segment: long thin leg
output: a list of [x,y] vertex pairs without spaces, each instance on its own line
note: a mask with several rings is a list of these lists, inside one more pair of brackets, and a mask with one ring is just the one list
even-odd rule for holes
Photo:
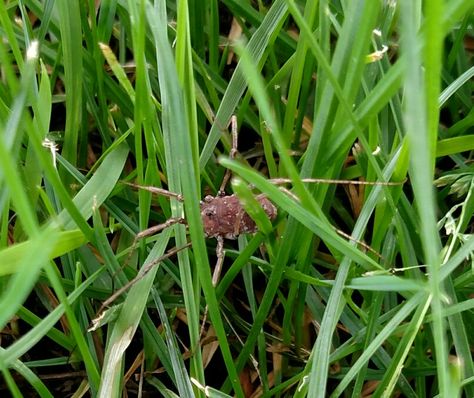
[[[137,241],[145,237],[153,235],[162,230],[177,223],[186,224],[185,220],[182,218],[170,218],[165,222],[161,224],[151,227],[142,231],[137,234],[133,243],[132,248],[134,249],[137,243]],[[121,182],[124,184],[138,189],[142,189],[151,192],[151,193],[173,198],[183,203],[183,195],[175,193],[164,189],[151,186],[144,186],[124,181]]]
[[[221,273],[225,255],[224,250],[224,239],[222,236],[218,236],[217,239],[216,253],[217,259],[216,265],[213,272],[212,281],[213,286],[216,287],[218,281]],[[207,320],[208,312],[208,306],[206,305],[203,317],[200,333],[200,337],[202,337]]]
[[[403,185],[406,181],[406,179],[402,181],[398,182],[388,181],[368,181],[352,180],[330,179],[306,178],[301,179],[301,181],[307,183],[327,184],[348,185],[363,185],[372,186],[377,185],[394,186]],[[285,178],[275,178],[273,179],[269,179],[268,181],[276,185],[280,185],[290,183],[292,182],[291,179]]]
[[[123,266],[112,275],[112,280],[117,273],[122,271],[124,267],[128,264],[132,255],[134,251],[137,246],[139,240],[144,238],[148,236],[151,236],[177,223],[186,224],[185,219],[181,218],[171,218],[163,223],[149,228],[139,232],[135,237],[131,247],[130,253],[126,259]],[[160,188],[149,186],[144,186],[124,181],[121,182],[134,188],[146,190],[154,194],[157,194],[173,198],[181,202],[183,201],[182,195]]]
[[[237,118],[234,114],[231,118],[231,125],[232,143],[232,147],[229,156],[231,159],[235,159],[235,157],[238,152],[238,139],[237,122]],[[225,188],[231,176],[231,170],[227,169],[220,187],[218,194],[220,196],[225,195]]]
[[131,280],[122,287],[116,291],[106,300],[102,304],[97,314],[100,315],[104,309],[116,300],[120,296],[145,276],[155,265],[172,256],[173,256],[180,251],[191,246],[191,242],[182,247],[176,248],[169,251],[165,254],[154,260],[146,264],[141,268],[139,272],[135,278]]
[[221,274],[223,264],[225,255],[224,250],[224,239],[222,236],[218,236],[217,239],[216,252],[217,260],[212,279],[212,283],[214,287],[216,286]]
[[129,263],[131,257],[137,246],[139,240],[144,238],[148,236],[151,236],[162,230],[171,226],[177,223],[186,224],[185,220],[182,218],[170,218],[165,222],[161,224],[154,226],[139,232],[135,237],[131,247],[131,249],[122,267],[118,270],[112,276],[112,280],[116,275],[117,273],[122,271],[125,266]]
[[135,243],[140,239],[145,238],[143,237],[151,236],[162,230],[178,223],[182,224],[186,224],[185,218],[181,218],[177,217],[179,218],[171,218],[166,221],[165,222],[141,231],[136,235],[134,244]]
[[180,194],[166,190],[166,189],[150,186],[144,186],[124,181],[121,182],[124,184],[138,189],[142,189],[150,192],[156,194],[168,197],[177,199],[178,201],[183,202],[183,196]]
[[[340,235],[360,245],[380,258],[383,259],[383,256],[375,250],[365,243],[359,240],[353,238],[353,237],[339,229],[333,227],[336,232]],[[299,202],[299,198],[290,191],[283,187],[280,187],[280,189],[293,199],[298,202]],[[280,182],[281,183],[286,183],[289,181]],[[279,180],[285,180],[287,179],[276,179]],[[309,181],[312,182],[314,181]],[[278,181],[277,184],[278,186]]]

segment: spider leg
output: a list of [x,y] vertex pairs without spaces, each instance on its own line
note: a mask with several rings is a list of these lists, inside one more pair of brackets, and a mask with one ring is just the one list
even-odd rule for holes
[[[234,160],[238,152],[238,137],[237,122],[237,118],[234,114],[231,118],[231,126],[232,142],[232,146],[229,157]],[[218,193],[219,197],[225,194],[225,188],[231,176],[231,170],[227,169],[220,187]]]
[[[216,252],[217,260],[212,277],[212,283],[215,288],[220,277],[225,256],[224,247],[224,238],[218,235],[217,240]],[[207,321],[208,311],[208,307],[207,304],[204,311],[200,334],[201,338],[203,336],[205,325]]]

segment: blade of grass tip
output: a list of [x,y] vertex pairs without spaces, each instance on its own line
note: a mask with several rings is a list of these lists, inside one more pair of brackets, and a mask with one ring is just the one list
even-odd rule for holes
[[[94,241],[95,247],[102,259],[103,265],[113,277],[114,285],[117,284],[117,287],[122,287],[129,282],[126,275],[122,271],[123,266],[120,264],[116,254],[113,249],[107,233],[108,229],[104,227],[99,209],[99,207],[95,207],[95,211],[93,213],[93,225],[95,241]],[[110,288],[110,279],[100,281],[95,287],[101,287],[105,289]],[[90,269],[88,264],[83,264],[86,270]]]
[[129,97],[133,104],[135,101],[135,91],[122,66],[118,61],[115,55],[109,46],[103,43],[98,43],[101,51],[112,71],[119,82],[121,87],[125,90]]
[[376,275],[374,276],[369,276],[352,278],[346,286],[346,288],[357,290],[387,291],[408,291],[415,292],[421,290],[426,290],[426,284],[422,282],[396,276],[392,275]]
[[[166,28],[166,12],[161,3],[153,8],[149,5],[147,13],[156,48],[158,72],[161,94],[163,121],[162,119],[168,182],[169,189],[174,192],[183,192],[186,210],[187,224],[200,226],[200,238],[192,237],[194,254],[199,253],[196,257],[196,262],[203,267],[208,267],[207,253],[199,250],[204,246],[201,220],[192,219],[194,212],[190,212],[190,201],[195,208],[199,201],[200,195],[197,188],[198,175],[194,173],[196,164],[191,153],[198,152],[191,149],[191,145],[197,145],[197,141],[190,137],[188,125],[191,119],[185,106],[178,76],[169,43]],[[184,299],[188,320],[189,336],[194,354],[191,359],[191,375],[204,384],[204,368],[199,347],[200,333],[200,326],[199,316],[200,304],[196,299],[199,288],[192,275],[197,272],[191,265],[189,258],[188,251],[178,252],[178,259]],[[176,243],[178,247],[186,245],[187,241],[184,225],[175,225],[175,232]],[[183,211],[182,204],[175,200],[171,200],[172,217],[183,217]],[[193,179],[191,186],[183,182],[184,171],[189,169]],[[187,40],[181,37],[180,44],[180,52],[188,52],[183,46],[187,46]],[[190,138],[191,142],[181,143],[177,142],[178,138],[183,134]],[[188,66],[184,65],[179,65],[183,75],[190,73]],[[180,59],[183,64],[191,60],[183,54]],[[179,23],[186,24],[188,20],[182,14]],[[194,84],[188,75],[186,84]],[[197,243],[197,239],[202,241],[203,246]],[[186,94],[194,95],[187,89]],[[189,107],[195,106],[187,101]],[[192,152],[184,153],[188,148]],[[185,35],[181,29],[180,34]]]
[[165,384],[158,379],[159,378],[153,377],[148,377],[147,379],[147,383],[154,387],[163,397],[164,398],[180,398],[177,394],[164,385]]
[[46,2],[38,5],[38,7],[41,7],[40,10],[35,10],[35,5],[27,4],[30,8],[31,12],[32,12],[36,15],[40,16],[41,21],[41,25],[37,33],[37,37],[40,43],[43,43],[44,39],[46,35],[50,29],[54,31],[56,27],[51,23],[52,15],[53,15],[55,2],[51,1],[46,1]]
[[[250,3],[237,0],[225,0],[225,3],[235,16],[257,27],[261,26],[265,21],[265,17],[271,10],[264,7],[260,8],[261,12],[253,7]],[[279,30],[277,38],[279,46],[285,54],[291,53],[296,47],[294,39],[284,30]]]
[[105,43],[109,42],[115,22],[117,3],[115,2],[106,1],[101,3],[99,10],[97,25],[97,35],[100,40]]
[[472,236],[467,239],[459,250],[445,263],[441,269],[440,273],[440,277],[441,281],[445,280],[457,267],[463,264],[464,260],[470,257],[470,256],[474,250],[474,236]]
[[[425,59],[428,65],[424,66],[418,50],[420,40],[415,30],[416,24],[415,16],[416,14],[415,3],[405,2],[401,4],[401,49],[406,55],[405,59],[406,65],[405,85],[406,99],[405,121],[407,134],[410,140],[411,147],[417,149],[412,151],[410,174],[420,220],[421,238],[425,260],[428,266],[430,289],[433,296],[432,302],[433,320],[433,332],[439,389],[442,396],[448,396],[449,384],[448,355],[446,336],[446,323],[442,316],[443,307],[442,302],[442,290],[440,280],[440,241],[436,224],[435,200],[433,189],[433,169],[435,157],[435,145],[438,126],[433,124],[439,117],[438,99],[439,93],[439,64],[441,60],[441,44],[437,43],[424,48],[426,52],[430,47],[435,53]],[[427,33],[434,34],[434,39],[426,35],[425,45],[432,40],[441,41],[442,37],[437,31],[442,22],[442,0],[435,0],[431,6],[426,8],[426,25]],[[427,89],[426,84],[434,84],[437,89],[435,97],[436,101],[425,98],[433,89]],[[423,81],[422,69],[424,71],[425,81]]]
[[27,10],[23,2],[19,2],[21,3],[18,3],[18,7],[21,17],[21,22],[17,24],[21,27],[23,35],[23,39],[27,47],[30,45],[33,37],[36,37],[36,34],[33,34],[32,22],[29,13],[30,10]]
[[199,383],[195,380],[193,380],[193,382],[198,388],[206,397],[211,398],[231,398],[231,396],[222,392],[221,391],[208,386],[204,386]]

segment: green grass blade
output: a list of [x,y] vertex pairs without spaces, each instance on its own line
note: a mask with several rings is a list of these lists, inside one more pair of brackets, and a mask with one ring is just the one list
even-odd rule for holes
[[[148,299],[148,293],[152,286],[158,268],[158,264],[140,280],[136,284],[131,287],[121,308],[120,313],[114,325],[107,343],[104,361],[104,366],[102,370],[98,397],[113,397],[120,396],[123,363],[125,350],[129,345],[139,324],[146,304]],[[172,231],[168,229],[161,233],[152,251],[151,251],[144,264],[152,262],[163,254],[168,243]]]
[[[437,101],[433,103],[433,98],[428,98],[433,89],[438,86],[435,97],[437,100],[439,92],[439,83],[429,88],[439,75],[439,64],[441,56],[439,43],[425,47],[426,52],[430,47],[435,49],[435,54],[431,55],[429,60],[430,70],[426,69],[426,76],[424,81],[422,75],[422,60],[417,50],[420,45],[416,30],[416,21],[412,18],[415,14],[414,4],[405,3],[401,8],[403,34],[402,39],[403,48],[406,53],[405,61],[407,66],[405,80],[407,108],[405,113],[406,117],[406,128],[411,148],[417,148],[412,152],[410,175],[412,179],[414,193],[418,203],[418,208],[425,261],[429,266],[432,307],[435,318],[433,324],[434,342],[436,350],[436,361],[440,392],[443,396],[447,396],[448,386],[448,358],[446,336],[446,324],[441,314],[443,309],[442,298],[442,288],[439,277],[440,259],[440,242],[436,226],[434,194],[432,190],[435,141],[439,111]],[[428,32],[439,28],[442,14],[441,2],[436,1],[427,21]],[[442,37],[437,33],[435,37],[439,41]],[[427,43],[431,41],[431,37],[427,36]]]
[[[169,177],[170,189],[179,188],[178,192],[183,191],[187,222],[192,242],[196,263],[199,264],[197,271],[209,309],[209,314],[214,326],[231,382],[238,397],[243,395],[233,362],[219,310],[214,288],[211,281],[211,275],[204,240],[200,211],[198,204],[199,193],[196,184],[196,176],[197,170],[194,169],[192,159],[192,142],[188,135],[187,118],[182,117],[186,112],[176,72],[165,29],[166,22],[165,3],[159,2],[154,10],[149,7],[150,15],[156,11],[156,22],[150,17],[149,22],[155,35],[155,40],[157,47],[157,56],[161,89],[162,103],[167,105],[163,107],[163,130],[169,146],[170,156],[168,160],[170,167],[168,171]],[[185,241],[183,226],[176,226],[175,230],[178,244]],[[179,208],[174,207],[175,214],[180,215]],[[184,274],[185,270],[181,265],[181,270]]]

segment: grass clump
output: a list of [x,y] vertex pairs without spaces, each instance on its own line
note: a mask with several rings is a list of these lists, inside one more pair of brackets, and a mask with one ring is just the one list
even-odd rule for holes
[[[285,397],[390,397],[474,397],[473,337],[470,328],[474,311],[472,260],[473,173],[471,163],[473,140],[474,6],[470,0],[380,2],[276,0],[272,2],[198,1],[24,1],[0,2],[0,268],[1,392],[15,397],[56,395],[114,397],[122,395]],[[225,242],[224,272],[215,287],[212,281],[216,243],[204,235],[199,202],[206,194],[216,195],[226,169],[239,178],[226,188],[253,202],[247,186],[270,199],[279,209],[271,228],[263,213],[254,212],[262,231]],[[137,242],[137,233],[172,218],[187,219]],[[234,114],[238,121],[240,153],[233,160],[228,123]],[[132,188],[129,183],[164,188],[182,195],[183,201]],[[123,286],[129,287],[102,313],[100,305]],[[271,180],[283,178],[292,182],[283,189]],[[340,184],[341,180],[368,181],[376,184]],[[172,256],[162,256],[174,247],[184,248]]]

